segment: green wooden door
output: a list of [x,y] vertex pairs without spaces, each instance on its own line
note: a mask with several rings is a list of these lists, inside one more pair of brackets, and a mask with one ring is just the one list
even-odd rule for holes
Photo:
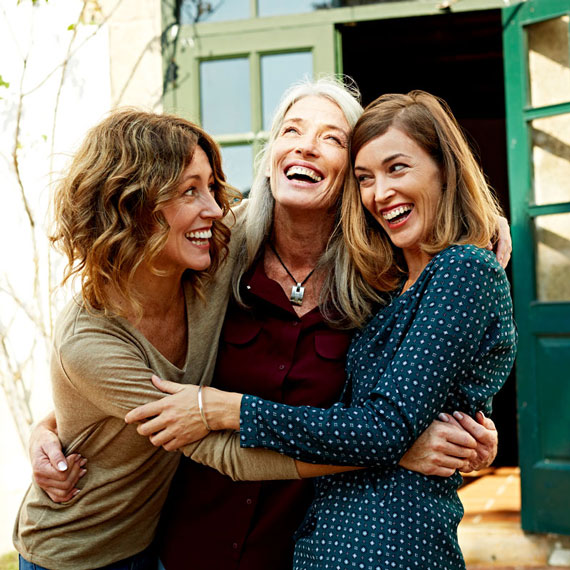
[[570,534],[570,62],[569,38],[570,32],[570,2],[566,0],[530,0],[503,10],[509,172],[513,241],[513,275],[516,318],[520,333],[517,363],[517,387],[522,498],[522,525],[525,530],[537,532],[554,532]]

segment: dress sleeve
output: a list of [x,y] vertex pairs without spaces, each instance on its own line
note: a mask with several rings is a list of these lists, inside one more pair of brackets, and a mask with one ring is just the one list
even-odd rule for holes
[[[373,335],[362,335],[370,341],[358,356],[354,356],[353,376],[377,375],[371,390],[352,407],[339,403],[328,409],[297,407],[274,403],[250,396],[243,397],[241,408],[241,445],[247,447],[266,447],[308,462],[348,465],[388,467],[397,464],[402,455],[445,406],[447,400],[453,394],[452,402],[461,402],[465,411],[473,413],[495,393],[506,379],[514,358],[515,334],[508,283],[502,268],[491,263],[482,251],[473,261],[456,254],[441,264],[432,264],[429,276],[415,296],[403,309],[414,312],[399,340],[394,336],[375,345]],[[379,357],[386,349],[385,342],[398,342],[393,357],[384,365]]]
[[239,432],[227,431],[212,432],[202,440],[188,445],[183,448],[184,454],[194,461],[213,468],[235,481],[253,481],[295,479],[300,479],[293,458],[265,449],[246,449],[240,447]]

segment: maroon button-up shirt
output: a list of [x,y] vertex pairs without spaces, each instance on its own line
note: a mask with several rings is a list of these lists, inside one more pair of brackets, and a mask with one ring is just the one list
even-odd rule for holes
[[[313,496],[311,481],[234,482],[213,470],[183,458],[163,513],[160,537],[160,556],[166,570],[290,570],[292,566],[293,534],[302,521]],[[250,308],[244,309],[232,302],[229,306],[221,336],[214,385],[221,389],[256,395],[266,399],[289,404],[328,407],[338,400],[345,381],[345,357],[351,337],[351,332],[331,329],[323,320],[318,308],[298,318],[279,284],[265,276],[263,262],[259,262],[252,272],[244,278],[245,287],[244,296]]]

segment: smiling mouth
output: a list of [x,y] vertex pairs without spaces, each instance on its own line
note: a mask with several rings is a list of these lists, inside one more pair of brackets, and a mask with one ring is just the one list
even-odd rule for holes
[[203,246],[208,244],[208,240],[212,237],[212,230],[202,230],[200,231],[194,231],[186,233],[185,236],[190,242],[196,245]]
[[405,204],[383,212],[382,213],[383,218],[390,224],[396,224],[403,221],[408,218],[412,211],[414,207],[412,204]]
[[294,165],[290,167],[285,171],[286,177],[290,180],[296,180],[304,182],[315,183],[319,182],[324,178],[318,173],[310,168],[298,165]]

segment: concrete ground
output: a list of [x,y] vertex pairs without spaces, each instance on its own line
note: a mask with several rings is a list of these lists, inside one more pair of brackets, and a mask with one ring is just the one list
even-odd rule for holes
[[468,570],[511,570],[570,569],[570,537],[561,535],[526,533],[521,529],[520,508],[520,476],[518,468],[490,468],[475,478],[466,477],[466,483],[459,493],[465,508],[465,515],[459,527],[459,541],[466,560]]

